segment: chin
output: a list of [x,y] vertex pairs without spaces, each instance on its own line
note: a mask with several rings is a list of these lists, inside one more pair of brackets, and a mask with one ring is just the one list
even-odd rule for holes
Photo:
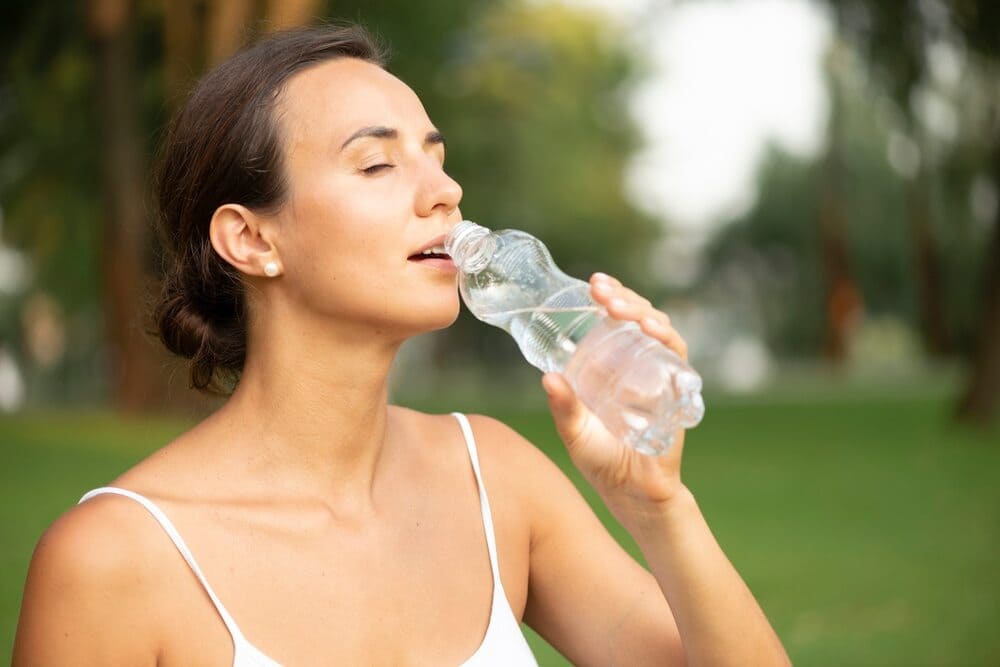
[[449,311],[441,313],[441,317],[434,320],[434,322],[428,330],[431,331],[448,328],[457,321],[461,309],[457,307]]
[[419,304],[411,304],[410,316],[397,320],[397,326],[404,328],[409,332],[408,336],[416,336],[421,334],[448,328],[458,319],[460,312],[460,305],[457,300],[451,307],[447,306],[440,301],[421,309],[412,309],[412,306],[419,306]]

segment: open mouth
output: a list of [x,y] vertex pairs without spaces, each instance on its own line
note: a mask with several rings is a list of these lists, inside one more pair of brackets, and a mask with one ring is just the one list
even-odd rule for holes
[[411,255],[407,260],[412,262],[422,264],[427,267],[435,270],[453,274],[457,272],[457,268],[450,255],[444,252],[439,252],[435,251],[427,251]]
[[429,245],[419,252],[412,255],[407,258],[411,261],[421,261],[429,259],[451,259],[443,244],[438,243],[433,245]]

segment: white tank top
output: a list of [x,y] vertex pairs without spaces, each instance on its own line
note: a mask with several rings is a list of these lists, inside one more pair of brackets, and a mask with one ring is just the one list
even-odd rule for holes
[[[510,607],[500,579],[495,536],[489,504],[479,465],[477,450],[471,427],[464,414],[452,413],[459,423],[465,439],[478,486],[481,511],[492,571],[493,583],[492,601],[489,625],[479,648],[459,667],[517,667],[523,665],[537,667],[537,663],[520,629],[519,624]],[[279,663],[267,656],[248,641],[209,584],[186,544],[170,520],[152,501],[132,491],[115,487],[102,487],[88,492],[81,498],[80,503],[100,494],[114,494],[130,498],[144,506],[160,524],[197,577],[213,603],[231,635],[234,647],[233,667],[280,667]]]

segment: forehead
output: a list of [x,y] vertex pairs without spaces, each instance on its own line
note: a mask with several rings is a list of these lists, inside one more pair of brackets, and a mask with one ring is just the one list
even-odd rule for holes
[[425,132],[430,122],[419,99],[412,89],[396,77],[376,65],[353,58],[342,58],[318,64],[294,75],[287,83],[278,104],[283,129],[290,134],[289,138],[302,139],[302,134],[318,135],[327,140],[345,139],[361,127],[375,125],[395,127],[404,133],[410,130],[420,133]]

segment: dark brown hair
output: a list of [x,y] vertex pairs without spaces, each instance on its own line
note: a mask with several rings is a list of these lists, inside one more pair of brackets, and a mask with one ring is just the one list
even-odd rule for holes
[[360,25],[304,28],[272,35],[241,52],[203,76],[173,118],[161,150],[160,164],[155,180],[160,239],[167,256],[162,288],[153,310],[155,333],[170,351],[189,359],[190,386],[212,393],[227,393],[238,378],[245,362],[247,333],[245,290],[239,272],[216,253],[209,239],[210,220],[218,207],[231,202],[258,211],[276,211],[284,201],[288,192],[282,163],[283,147],[275,116],[275,103],[289,78],[312,65],[337,58],[357,58],[385,68],[385,52]]

